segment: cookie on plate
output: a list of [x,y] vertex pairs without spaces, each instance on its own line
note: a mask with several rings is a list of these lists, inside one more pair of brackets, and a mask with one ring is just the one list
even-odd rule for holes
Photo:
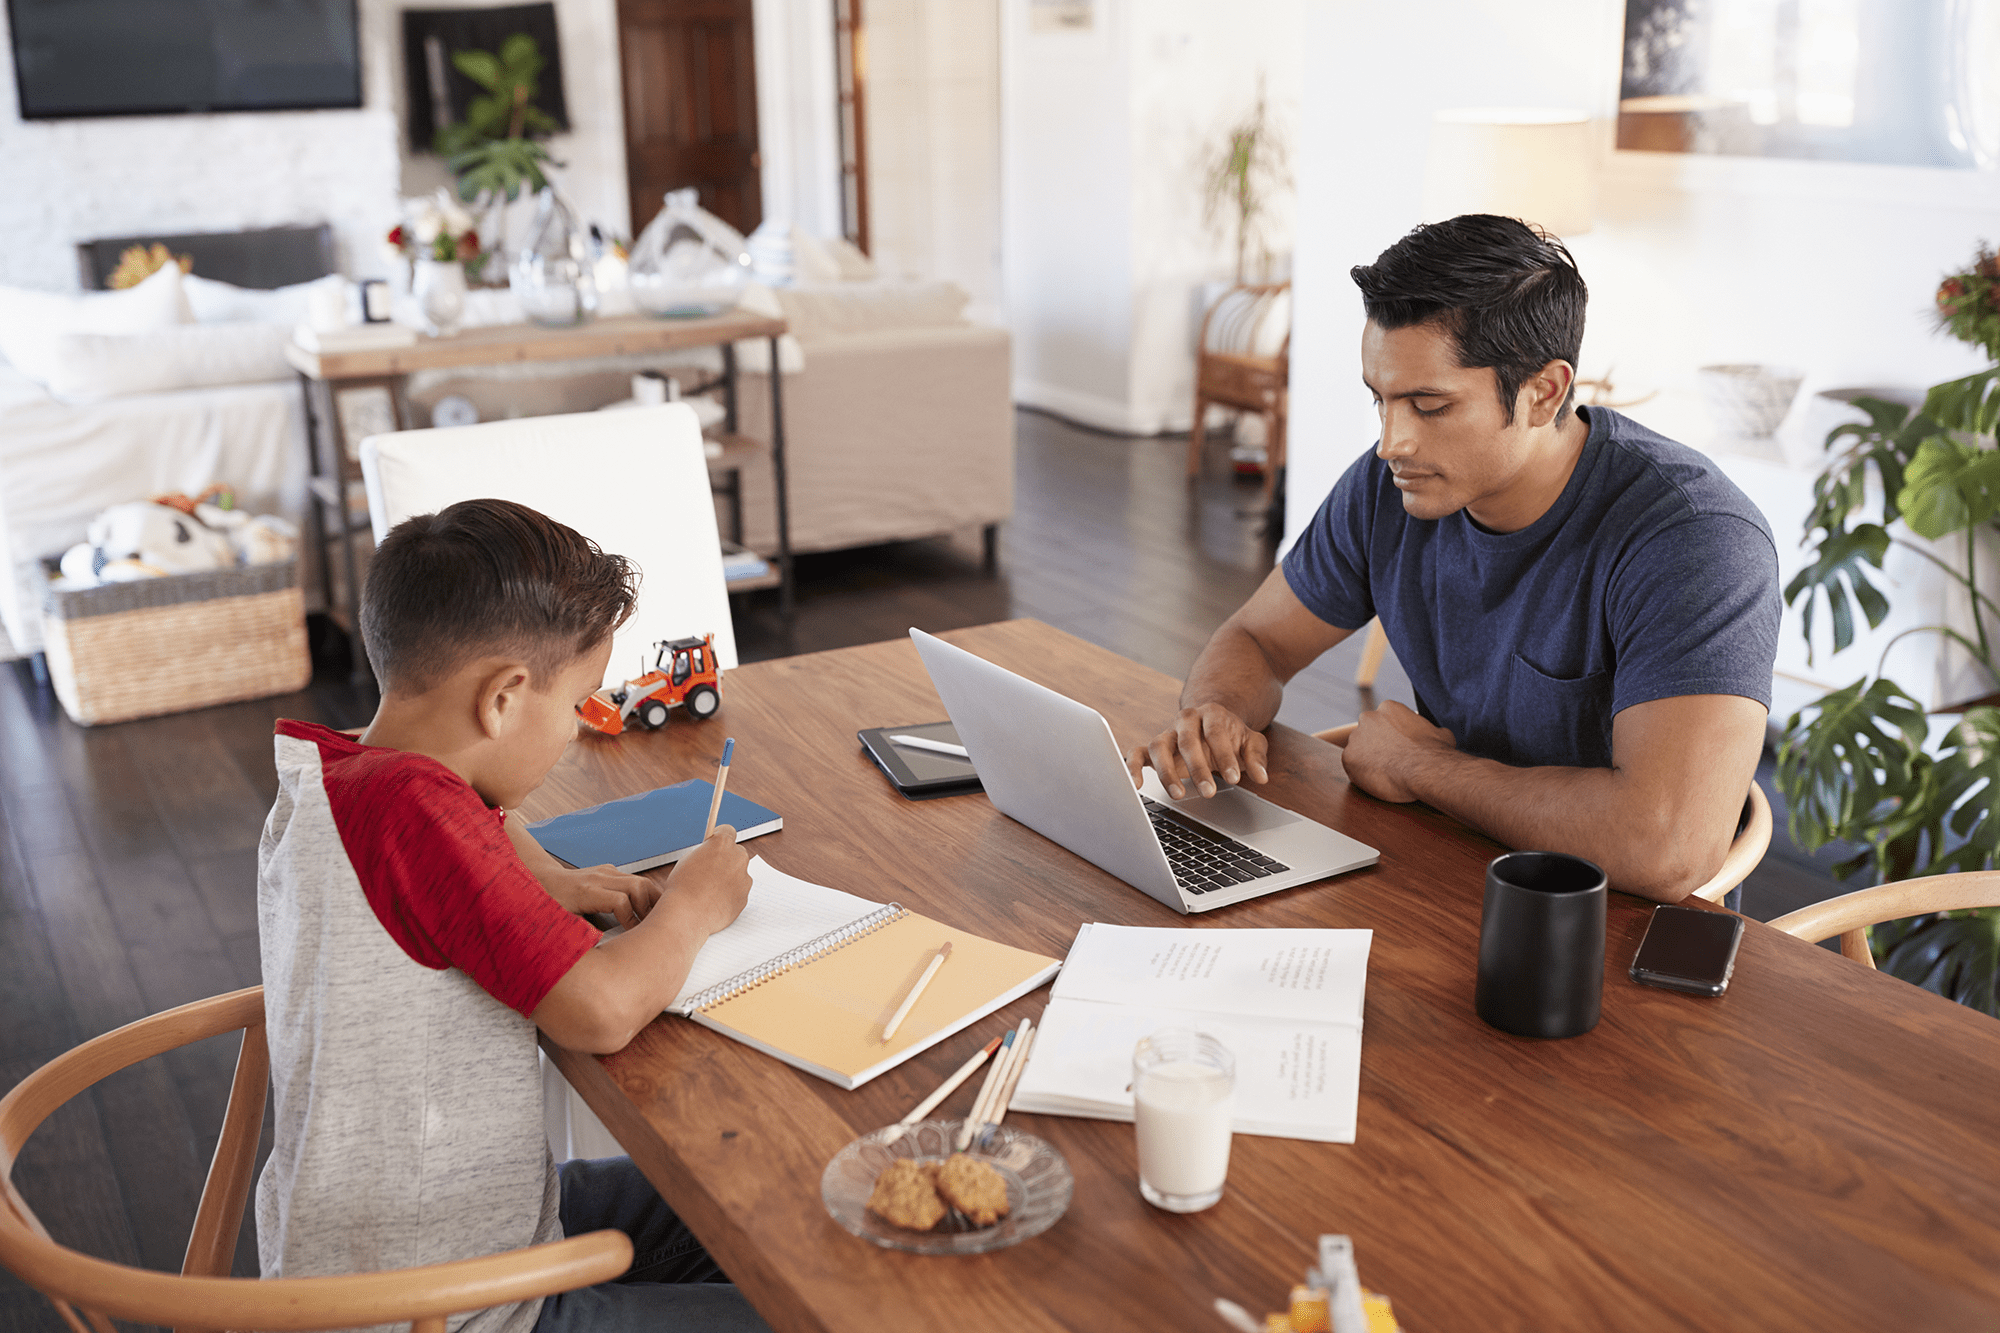
[[960,1152],[947,1159],[937,1173],[936,1190],[945,1202],[979,1226],[991,1226],[1010,1211],[1005,1180],[990,1164]]
[[938,1169],[906,1158],[898,1158],[878,1175],[866,1207],[893,1225],[913,1230],[930,1230],[944,1217],[947,1210],[933,1182]]

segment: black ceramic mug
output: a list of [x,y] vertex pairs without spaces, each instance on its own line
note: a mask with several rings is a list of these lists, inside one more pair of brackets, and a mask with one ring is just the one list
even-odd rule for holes
[[1487,866],[1475,999],[1476,1011],[1489,1025],[1520,1036],[1561,1039],[1590,1031],[1599,1021],[1604,970],[1607,879],[1601,868],[1586,859],[1559,853],[1522,851],[1500,855]]

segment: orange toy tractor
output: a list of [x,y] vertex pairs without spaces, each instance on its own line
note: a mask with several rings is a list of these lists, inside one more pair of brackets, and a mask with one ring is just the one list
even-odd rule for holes
[[654,669],[614,689],[599,689],[577,707],[582,723],[603,734],[620,735],[632,723],[653,730],[666,725],[671,707],[684,705],[695,719],[707,719],[719,709],[721,675],[714,649],[713,634],[656,642]]

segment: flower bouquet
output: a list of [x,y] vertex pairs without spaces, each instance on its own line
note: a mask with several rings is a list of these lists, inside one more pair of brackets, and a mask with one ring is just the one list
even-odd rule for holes
[[477,282],[489,256],[482,248],[476,224],[470,212],[453,197],[448,189],[441,188],[431,197],[406,201],[406,219],[389,232],[385,241],[395,257],[444,263],[461,263],[468,278]]
[[2000,362],[2000,256],[1982,244],[1970,270],[1947,276],[1940,284],[1935,297],[1941,327],[1953,337],[1984,350],[1993,361]]

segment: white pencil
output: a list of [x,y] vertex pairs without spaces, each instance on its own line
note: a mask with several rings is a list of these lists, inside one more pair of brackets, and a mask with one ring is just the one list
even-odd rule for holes
[[962,1126],[956,1141],[956,1149],[962,1151],[969,1142],[981,1108],[987,1100],[998,1079],[1003,1075],[1016,1035],[1015,1030],[1009,1030],[1004,1037],[1001,1049],[993,1061],[975,1101],[973,1109]]
[[960,1151],[983,1136],[986,1129],[995,1119],[999,1105],[1008,1094],[1033,1030],[1032,1021],[1024,1021],[1016,1033],[1014,1042],[1004,1053],[1004,1066],[996,1070],[975,1106],[973,1113],[961,1138]]
[[988,1059],[1000,1048],[1003,1039],[996,1037],[979,1050],[938,1088],[921,1102],[898,1123],[908,1125],[919,1122],[961,1085]]
[[1024,1022],[1025,1035],[1017,1044],[1017,1051],[1010,1073],[997,1101],[997,1105],[990,1109],[988,1124],[996,1127],[1003,1121],[1014,1093],[1032,1053],[1032,1047],[1040,1032],[1030,1019]]
[[950,955],[953,948],[952,941],[946,941],[939,950],[886,1024],[882,1036],[882,1042],[886,1045],[939,969]]
[[966,748],[960,745],[904,734],[892,734],[889,738],[891,742],[899,746],[934,752],[964,758],[970,758]]

